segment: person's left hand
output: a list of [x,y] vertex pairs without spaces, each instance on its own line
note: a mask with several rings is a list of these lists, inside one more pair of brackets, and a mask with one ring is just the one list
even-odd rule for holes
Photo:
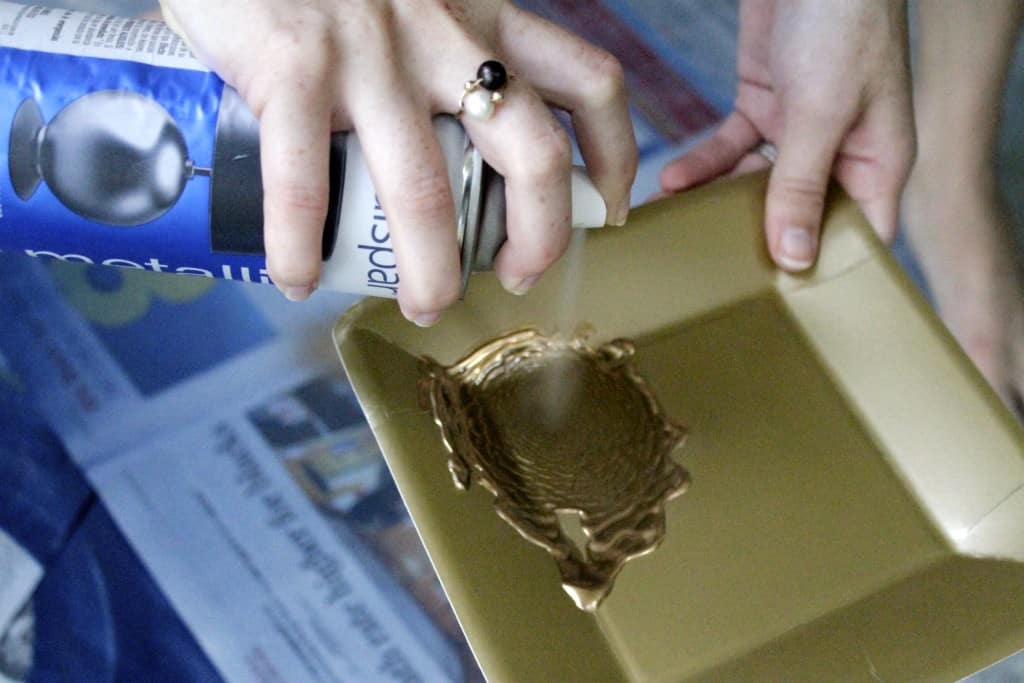
[[663,169],[660,177],[663,193],[678,192],[721,176],[768,167],[769,161],[755,151],[763,140],[775,144],[778,157],[771,171],[766,202],[765,229],[769,250],[776,264],[789,271],[801,271],[812,266],[816,257],[826,190],[832,175],[856,201],[878,234],[888,242],[895,234],[898,222],[899,199],[913,162],[916,149],[911,104],[906,7],[905,0],[742,0],[740,11],[740,29],[737,62],[739,82],[735,108],[713,135]]

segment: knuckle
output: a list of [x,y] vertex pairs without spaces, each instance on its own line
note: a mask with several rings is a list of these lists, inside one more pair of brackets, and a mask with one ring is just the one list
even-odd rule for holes
[[285,217],[297,216],[301,220],[323,220],[327,213],[329,201],[329,194],[327,186],[319,183],[302,183],[294,181],[280,181],[267,184],[264,191],[265,210],[272,215],[281,215]]
[[621,100],[625,101],[626,87],[626,79],[625,72],[619,60],[606,50],[587,45],[585,61],[591,76],[586,80],[585,91],[585,97],[592,103],[599,105],[606,105]]
[[448,177],[435,172],[422,172],[406,181],[402,188],[402,200],[410,213],[420,220],[437,221],[450,219],[454,211],[454,204],[451,194]]
[[334,33],[330,26],[323,21],[314,18],[306,20],[277,24],[266,39],[264,53],[267,59],[267,66],[278,72],[289,74],[314,74],[319,75],[327,72],[329,64],[334,55],[335,43]]
[[835,92],[834,88],[803,88],[793,94],[793,98],[791,104],[793,112],[803,121],[821,122],[825,124],[834,124],[838,117],[846,118],[847,113],[855,109],[856,103],[850,100],[848,94]]
[[540,183],[547,183],[559,180],[567,173],[572,163],[572,147],[567,134],[558,123],[553,121],[550,126],[546,126],[539,132],[524,140],[525,144],[521,147],[522,153],[517,155],[515,171],[519,177],[531,179]]
[[[397,30],[398,18],[391,3],[376,3],[372,6],[365,7],[360,11],[355,11],[348,14],[342,20],[344,35],[350,39],[356,41],[356,45],[369,46],[379,46],[383,49],[389,47]],[[356,49],[353,44],[345,46]]]
[[338,62],[336,37],[330,27],[321,21],[310,20],[303,22],[280,22],[270,27],[260,49],[246,66],[239,70],[237,86],[258,117],[269,100],[279,94],[283,87],[288,90],[297,89],[308,94],[322,87],[330,78],[333,68]]
[[820,213],[824,208],[826,187],[822,180],[800,176],[783,176],[776,181],[776,196],[783,200],[792,208],[797,208],[804,213]]

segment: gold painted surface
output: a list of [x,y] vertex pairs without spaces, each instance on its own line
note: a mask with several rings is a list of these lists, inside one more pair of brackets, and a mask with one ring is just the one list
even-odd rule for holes
[[667,414],[685,419],[688,430],[684,461],[695,482],[684,499],[665,505],[668,532],[659,550],[629,563],[616,579],[615,589],[595,613],[581,611],[563,596],[552,559],[493,513],[493,497],[483,489],[452,496],[445,449],[430,409],[421,407],[416,391],[424,354],[450,366],[487,340],[527,325],[550,331],[561,323],[561,276],[546,277],[525,297],[509,297],[493,274],[476,275],[465,300],[429,330],[409,325],[392,302],[366,302],[351,310],[335,329],[340,356],[487,680],[502,683],[545,681],[619,683],[956,681],[1024,644],[1024,505],[1024,435],[885,251],[851,201],[833,196],[826,207],[821,259],[811,272],[796,277],[774,270],[763,248],[764,174],[721,182],[635,210],[627,227],[588,234],[575,319],[591,321],[604,340],[622,336],[636,341],[636,365]]
[[886,462],[882,452],[845,401],[780,298],[768,292],[636,339],[638,367],[669,414],[685,416],[689,429],[684,460],[695,482],[682,504],[667,506],[668,529],[685,529],[684,534],[670,534],[657,552],[634,562],[618,579],[615,590],[596,614],[605,637],[634,682],[679,683],[791,630],[795,624],[809,623],[914,571],[943,553],[942,540]]
[[[669,455],[684,440],[685,428],[664,415],[655,397],[633,366],[633,343],[621,339],[593,348],[580,335],[570,340],[546,337],[531,328],[507,334],[488,342],[448,368],[425,357],[421,402],[431,409],[450,455],[449,466],[456,487],[466,490],[474,479],[494,494],[496,512],[528,540],[546,549],[558,565],[563,587],[579,608],[592,612],[608,594],[625,561],[653,551],[665,537],[665,502],[683,493],[690,481],[687,473]],[[558,517],[567,513],[577,514],[584,539],[578,544]]]

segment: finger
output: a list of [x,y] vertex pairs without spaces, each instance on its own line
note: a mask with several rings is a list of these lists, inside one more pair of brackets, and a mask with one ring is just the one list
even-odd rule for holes
[[783,131],[777,143],[778,157],[770,175],[766,201],[766,233],[769,250],[776,263],[785,270],[796,272],[805,270],[813,265],[817,255],[820,227],[826,191],[838,148],[846,129],[846,122],[830,118],[817,112],[794,109],[787,114]]
[[217,71],[218,75],[224,76],[220,69],[215,67],[217,60],[206,50],[199,50],[203,45],[204,29],[211,24],[215,25],[221,17],[215,16],[223,8],[197,7],[195,2],[176,0],[159,0],[158,7],[150,10],[142,18],[162,21],[185,42],[191,52],[199,58],[207,67]]
[[141,16],[144,18],[159,20],[163,21],[173,31],[184,38],[185,33],[174,9],[166,0],[159,0],[157,8],[151,9]]
[[855,199],[869,222],[883,241],[890,242],[895,236],[898,225],[900,199],[913,165],[916,151],[915,135],[909,99],[900,98],[878,103],[869,110],[850,136],[851,144],[843,144],[843,153],[834,171],[836,177],[849,195]]
[[565,131],[539,97],[522,79],[513,79],[506,88],[505,96],[492,118],[483,122],[464,115],[462,121],[483,158],[504,177],[507,209],[507,240],[495,259],[495,273],[506,289],[514,294],[523,294],[533,286],[544,271],[564,253],[570,239],[571,213],[570,173],[572,157],[571,145]]
[[454,206],[448,174],[427,106],[407,97],[397,97],[393,94],[403,92],[402,84],[393,74],[378,71],[372,87],[360,93],[352,110],[352,117],[383,209],[387,217],[399,278],[398,301],[404,316],[421,326],[430,326],[438,320],[442,310],[458,300],[461,284]]
[[313,97],[303,88],[280,85],[260,111],[260,132],[261,166],[264,190],[264,235],[268,273],[277,286],[291,300],[301,300],[309,296],[316,287],[322,262],[322,237],[328,205],[329,186],[328,151],[330,132],[330,114],[324,98]]
[[544,100],[570,113],[577,142],[590,176],[605,199],[609,224],[620,225],[625,222],[629,208],[630,190],[638,166],[638,152],[627,99],[625,75],[619,62],[612,54],[531,13],[509,4],[499,26],[499,45],[516,68],[519,75],[535,89]]
[[723,122],[710,137],[700,142],[693,148],[665,166],[660,175],[659,180],[663,190],[667,192],[678,192],[704,183],[730,172],[762,138],[755,126],[744,115],[734,111]]
[[[760,154],[756,153],[748,153],[743,156],[740,161],[725,174],[725,177],[733,177],[760,171],[764,170],[772,165],[772,162]],[[644,202],[648,203],[659,200],[670,196],[675,193],[662,189],[648,196]]]
[[768,159],[760,154],[756,153],[750,153],[743,156],[728,174],[728,178],[764,170],[772,165]]

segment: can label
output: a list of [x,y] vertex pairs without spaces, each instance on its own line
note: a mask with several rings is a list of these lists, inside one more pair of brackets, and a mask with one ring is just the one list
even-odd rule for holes
[[[257,122],[238,94],[195,59],[184,42],[160,21],[0,2],[0,249],[67,261],[254,282],[269,283],[263,247],[263,218]],[[354,136],[340,134],[331,143],[331,199],[324,244],[325,286],[349,292],[394,297],[398,286],[387,225]],[[342,218],[354,228],[340,249],[333,245]]]
[[[268,283],[261,246],[243,251],[216,251],[211,228],[211,191],[216,129],[224,83],[197,63],[181,40],[161,22],[14,4],[1,3],[0,14],[0,248],[64,260]],[[259,238],[261,225],[252,232]]]
[[347,149],[344,183],[345,201],[341,202],[340,224],[347,228],[339,231],[331,262],[324,270],[321,278],[323,286],[336,290],[392,298],[397,296],[399,277],[397,273],[397,263],[391,243],[390,227],[368,173],[360,171],[366,167],[359,145],[350,144]]

